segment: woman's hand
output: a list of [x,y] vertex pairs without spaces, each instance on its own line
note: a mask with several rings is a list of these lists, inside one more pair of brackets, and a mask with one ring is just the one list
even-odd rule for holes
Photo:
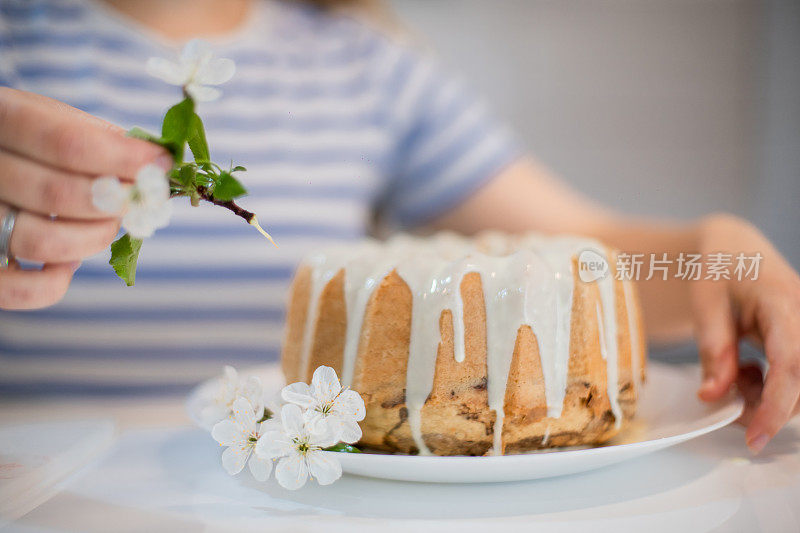
[[13,208],[19,210],[9,246],[11,256],[44,264],[41,270],[20,270],[12,261],[8,268],[0,269],[0,309],[29,309],[52,305],[63,296],[80,261],[107,248],[118,232],[121,220],[92,206],[91,185],[95,177],[112,174],[130,182],[140,167],[154,161],[166,169],[171,166],[171,159],[161,147],[125,136],[123,130],[62,103],[37,95],[0,86],[0,220]]
[[[763,255],[757,280],[692,281],[690,290],[696,333],[702,361],[704,378],[698,393],[701,399],[711,401],[720,399],[735,382],[746,400],[746,409],[741,421],[747,425],[746,440],[751,450],[758,453],[800,408],[800,278],[761,233],[749,223],[731,216],[711,216],[699,224],[699,249],[704,255],[721,251],[751,255],[757,252]],[[738,343],[743,338],[751,339],[764,349],[769,366],[765,381],[758,366],[748,365],[740,367],[738,357]]]

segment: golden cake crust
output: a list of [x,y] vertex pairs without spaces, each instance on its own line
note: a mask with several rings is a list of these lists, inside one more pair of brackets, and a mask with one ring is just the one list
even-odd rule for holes
[[[645,347],[638,298],[625,298],[623,281],[614,280],[617,328],[618,404],[624,419],[617,425],[608,392],[607,364],[602,355],[597,308],[600,296],[597,284],[582,282],[573,263],[574,284],[566,393],[560,418],[548,417],[543,374],[536,337],[529,326],[519,326],[505,392],[501,445],[503,453],[516,453],[548,447],[598,444],[610,439],[634,416],[639,380],[633,379],[632,353],[642,354],[638,366],[645,375]],[[449,309],[442,312],[439,321],[440,337],[431,392],[421,410],[421,436],[431,452],[440,455],[485,455],[493,446],[496,415],[489,407],[487,392],[487,345],[486,310],[480,273],[472,272],[465,274],[459,287],[463,304],[465,359],[458,363],[454,356],[453,314]],[[412,292],[397,271],[390,272],[373,291],[366,308],[351,387],[362,395],[366,405],[366,418],[360,423],[363,433],[361,446],[394,452],[418,453],[409,424],[405,395],[411,325]],[[312,277],[309,267],[300,267],[290,290],[282,363],[287,382],[309,381],[314,368],[325,364],[342,373],[347,317],[344,292],[344,270],[338,271],[322,289],[315,314],[309,311]],[[301,364],[305,325],[310,314],[317,317],[311,331],[311,346],[307,365]],[[634,313],[637,335],[631,336],[628,313]],[[632,345],[634,336],[640,346],[634,351]]]

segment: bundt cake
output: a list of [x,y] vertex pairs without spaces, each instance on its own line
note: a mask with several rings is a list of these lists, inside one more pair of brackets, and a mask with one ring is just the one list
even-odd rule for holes
[[614,265],[615,253],[594,240],[569,236],[509,235],[489,232],[470,239],[446,233],[424,238],[401,235],[384,242],[368,241],[315,253],[300,264],[290,290],[281,366],[288,382],[309,381],[314,369],[322,364],[335,368],[343,383],[362,394],[367,409],[361,446],[395,452],[446,455],[509,454],[550,447],[601,443],[612,437],[634,414],[637,395],[645,373],[645,348],[638,302],[632,282],[616,280],[613,271],[595,281],[581,281],[578,257],[585,249]]

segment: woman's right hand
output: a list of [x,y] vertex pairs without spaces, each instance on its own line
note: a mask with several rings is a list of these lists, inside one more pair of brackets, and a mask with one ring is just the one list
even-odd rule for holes
[[91,185],[95,177],[112,175],[131,182],[140,167],[153,161],[167,170],[173,162],[164,149],[151,143],[127,137],[122,129],[55,100],[0,86],[0,221],[13,208],[19,210],[8,248],[12,257],[43,263],[41,270],[21,270],[12,260],[7,268],[0,268],[0,309],[31,309],[52,305],[62,298],[81,260],[104,250],[118,234],[120,217],[100,211],[92,205]]

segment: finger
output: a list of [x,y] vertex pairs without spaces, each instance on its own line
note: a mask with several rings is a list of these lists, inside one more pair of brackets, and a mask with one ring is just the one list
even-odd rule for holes
[[761,367],[755,363],[746,363],[740,367],[736,381],[737,388],[744,400],[745,404],[743,413],[738,422],[746,426],[750,423],[755,412],[760,403],[761,396],[763,389],[763,373]]
[[74,272],[80,264],[78,261],[73,263],[47,264],[40,270],[0,269],[0,308],[8,310],[15,310],[34,309],[49,306],[59,301],[65,294]]
[[[52,219],[21,210],[17,216],[9,245],[10,253],[17,258],[44,263],[57,263],[77,261],[103,251],[114,239],[119,231],[120,223],[119,219],[112,219],[93,221],[75,221]],[[7,212],[7,207],[0,208],[0,214]]]
[[696,334],[703,372],[703,381],[697,395],[704,401],[713,401],[719,399],[730,389],[736,378],[738,367],[738,347],[735,323],[730,299],[725,283],[710,281],[700,281],[692,294],[692,304],[694,308],[695,326]]
[[141,167],[148,163],[156,161],[165,168],[171,167],[171,159],[164,149],[154,144],[125,136],[123,130],[64,104],[44,97],[8,88],[0,88],[0,147],[53,166],[75,172],[93,175],[109,174],[131,179]]
[[746,432],[746,439],[748,446],[755,453],[760,452],[769,441],[791,417],[797,406],[800,395],[800,337],[797,330],[785,328],[783,323],[774,320],[766,327],[765,345],[770,367],[767,373],[760,404],[754,414]]
[[3,172],[0,176],[0,200],[24,210],[46,216],[53,214],[66,218],[79,219],[106,219],[113,216],[97,209],[92,203],[91,185],[94,180],[88,176],[76,174],[34,162],[34,161],[0,149],[0,168]]

